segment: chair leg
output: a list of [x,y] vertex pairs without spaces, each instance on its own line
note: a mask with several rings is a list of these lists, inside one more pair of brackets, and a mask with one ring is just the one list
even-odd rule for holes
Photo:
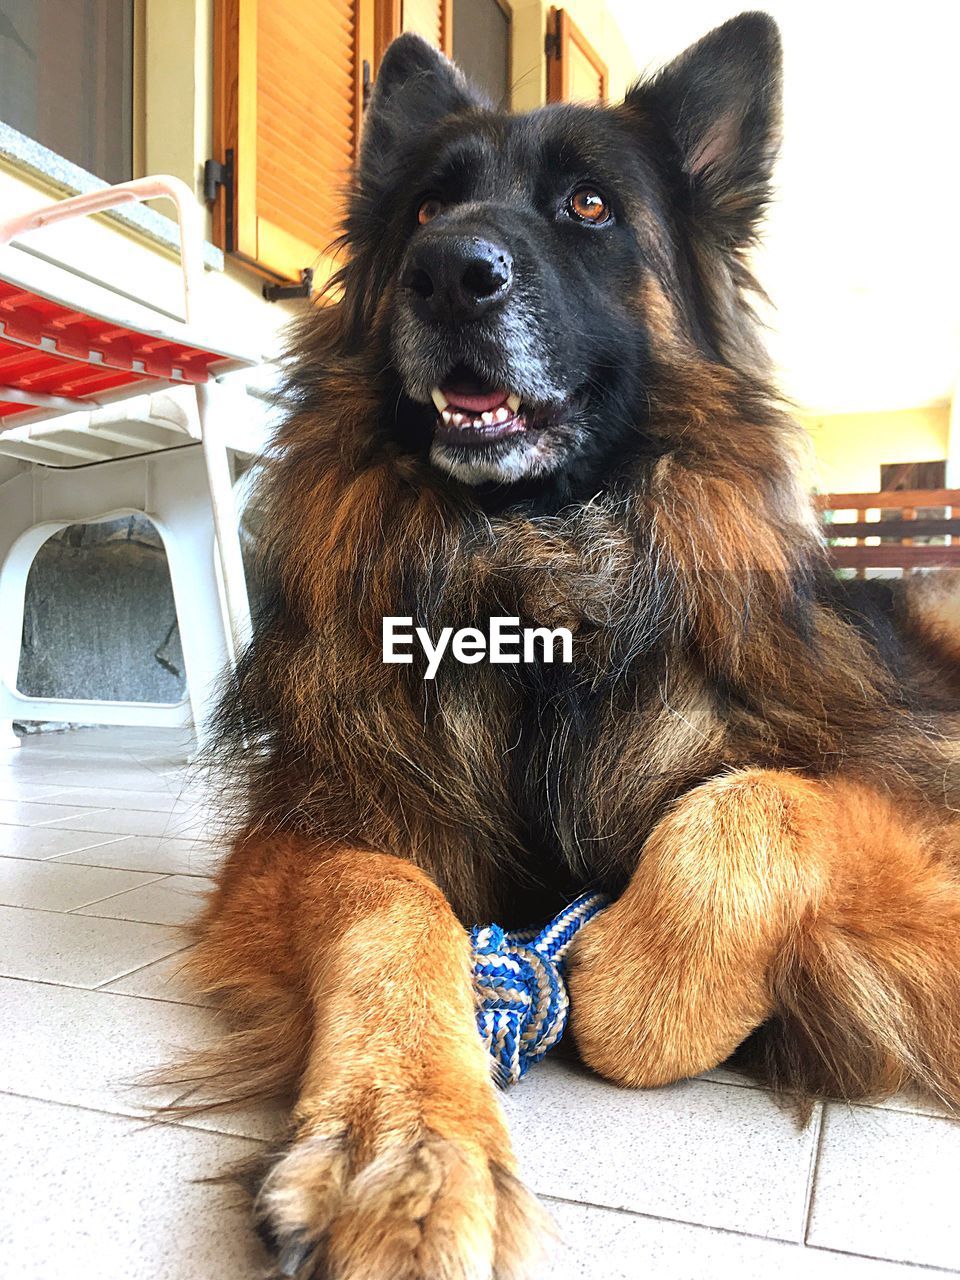
[[19,746],[20,740],[13,731],[12,721],[17,712],[17,703],[14,696],[20,663],[26,579],[35,554],[45,535],[32,538],[28,536],[34,524],[34,478],[31,471],[23,471],[0,486],[0,617],[3,621],[0,631],[0,750]]
[[234,662],[250,637],[250,610],[239,533],[239,519],[234,496],[231,472],[221,424],[227,397],[225,389],[213,382],[198,385],[196,391],[202,443],[215,535],[216,550],[222,578],[226,628],[231,644],[231,658]]
[[164,541],[178,621],[195,730],[201,747],[210,735],[212,714],[219,699],[224,675],[233,663],[232,637],[227,630],[215,557],[215,536],[205,476],[195,450],[182,450],[166,455],[151,473],[152,509]]

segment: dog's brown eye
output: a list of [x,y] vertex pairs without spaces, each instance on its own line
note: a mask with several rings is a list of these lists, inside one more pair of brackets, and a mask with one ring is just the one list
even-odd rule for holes
[[418,221],[420,225],[424,225],[432,220],[442,212],[445,206],[441,200],[432,197],[423,201],[418,210]]
[[570,197],[567,203],[568,210],[581,221],[597,225],[607,222],[610,218],[610,210],[603,196],[595,188],[584,186],[576,190]]

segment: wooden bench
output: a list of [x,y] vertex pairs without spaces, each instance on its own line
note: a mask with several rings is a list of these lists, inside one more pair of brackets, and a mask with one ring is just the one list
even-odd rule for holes
[[[960,567],[960,489],[927,489],[865,493],[838,493],[817,495],[815,501],[821,513],[822,525],[832,563],[837,569],[852,569],[862,578],[868,569],[898,569],[905,573],[917,568]],[[882,513],[880,520],[868,520],[868,512],[878,510]],[[850,511],[855,515],[851,521],[847,515]],[[848,545],[838,545],[840,538]]]

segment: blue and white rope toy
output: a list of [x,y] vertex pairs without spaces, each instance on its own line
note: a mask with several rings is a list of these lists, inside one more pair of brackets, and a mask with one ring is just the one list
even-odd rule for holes
[[471,934],[474,959],[474,983],[478,999],[477,1022],[480,1035],[495,1063],[498,1080],[502,1087],[516,1082],[560,1040],[566,1027],[569,1003],[564,974],[564,958],[578,931],[610,903],[602,893],[585,893],[541,929],[506,931],[495,924],[474,927]]

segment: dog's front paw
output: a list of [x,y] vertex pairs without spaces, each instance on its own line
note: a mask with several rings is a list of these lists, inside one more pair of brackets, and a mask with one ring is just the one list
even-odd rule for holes
[[550,1227],[548,1217],[515,1176],[476,1143],[459,1143],[428,1128],[404,1136],[379,1134],[373,1142],[348,1128],[332,1134],[307,1125],[268,1172],[255,1201],[258,1228],[275,1250],[275,1276],[300,1280],[532,1280]]

